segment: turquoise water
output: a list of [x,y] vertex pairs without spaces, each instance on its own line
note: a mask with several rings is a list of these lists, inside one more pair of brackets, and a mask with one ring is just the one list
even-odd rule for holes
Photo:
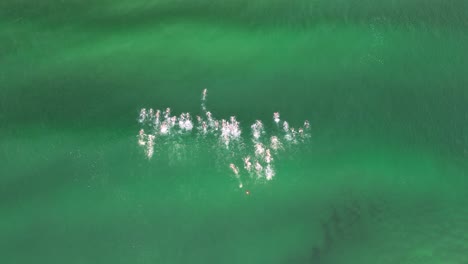
[[[51,1],[8,1],[0,3],[0,233],[0,260],[5,263],[411,263],[468,263],[467,155],[468,143],[468,66],[468,6],[465,2],[426,1],[292,1],[286,4],[281,1],[96,1],[92,3]],[[295,127],[307,119],[311,122],[311,139],[274,156],[276,176],[270,181],[247,180],[242,190],[227,165],[232,161],[242,168],[242,160],[227,160],[225,152],[218,150],[216,141],[191,137],[183,139],[185,150],[175,150],[173,141],[155,147],[155,155],[149,160],[137,142],[140,108],[172,108],[174,114],[185,112],[200,114],[200,94],[203,88],[209,89],[208,106],[218,119],[235,115],[240,122],[245,142],[250,140],[250,125],[257,119],[263,120],[269,133],[273,132],[272,113],[277,111]],[[250,179],[241,168],[241,176]]]

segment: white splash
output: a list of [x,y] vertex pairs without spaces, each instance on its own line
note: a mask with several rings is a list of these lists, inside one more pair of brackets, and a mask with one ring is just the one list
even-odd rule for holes
[[251,172],[252,167],[252,163],[250,161],[250,156],[248,156],[243,159],[244,163],[244,168],[249,172]]
[[280,121],[280,116],[279,112],[275,112],[274,114],[273,112],[273,118],[274,122],[278,125]]
[[271,136],[270,141],[270,145],[271,149],[275,150],[276,151],[280,149],[282,149],[282,144],[277,136]]
[[268,164],[265,170],[265,177],[267,181],[272,180],[275,175],[275,173],[271,166],[269,165]]
[[[208,90],[204,89],[202,93],[201,102],[202,113],[196,116],[194,124],[191,114],[183,111],[179,116],[172,115],[172,111],[169,106],[163,111],[151,108],[141,108],[137,119],[141,126],[137,135],[137,145],[143,148],[146,158],[151,159],[155,152],[155,148],[166,146],[171,153],[167,153],[171,158],[176,157],[177,162],[183,161],[182,157],[191,157],[183,151],[189,151],[195,155],[199,155],[191,149],[191,145],[182,143],[188,136],[195,134],[198,143],[207,143],[211,142],[215,144],[217,154],[213,160],[220,162],[227,162],[231,171],[239,182],[239,188],[243,188],[247,183],[252,182],[252,176],[257,175],[256,180],[272,180],[276,174],[274,163],[278,161],[275,157],[288,150],[296,144],[305,142],[310,136],[310,124],[308,120],[304,121],[303,126],[296,129],[285,120],[281,121],[279,112],[273,112],[273,121],[275,126],[280,126],[280,129],[275,129],[276,133],[267,133],[267,127],[261,120],[257,120],[250,126],[252,137],[250,141],[243,141],[241,124],[234,115],[226,119],[216,119],[213,113],[207,109],[206,104]],[[235,162],[241,162],[241,169],[236,166]],[[240,173],[243,169],[248,173]]]
[[254,141],[258,141],[260,137],[264,132],[263,124],[260,120],[256,120],[254,124],[252,126],[251,124],[252,134],[254,138]]

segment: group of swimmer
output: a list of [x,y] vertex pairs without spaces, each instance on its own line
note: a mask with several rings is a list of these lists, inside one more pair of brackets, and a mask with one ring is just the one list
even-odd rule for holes
[[[272,152],[276,154],[281,150],[283,150],[283,144],[278,136],[271,136],[267,143],[262,143],[262,137],[265,133],[263,124],[260,120],[256,120],[254,124],[251,127],[252,133],[253,151],[254,149],[253,155],[248,155],[242,158],[244,168],[250,175],[255,174],[259,178],[265,177],[266,180],[271,180],[275,174],[273,163],[273,157]],[[299,128],[297,133],[294,128],[289,128],[289,124],[285,121],[283,122],[282,129],[284,133],[284,139],[289,142],[297,143],[301,140],[305,140],[308,136],[307,132],[311,126],[307,120],[304,123],[304,127]],[[229,166],[234,174],[239,178],[240,172],[237,166],[233,162]],[[278,111],[273,114],[273,120],[279,128],[280,119],[280,115]],[[240,182],[239,187],[243,186],[242,182]]]
[[[195,127],[198,136],[202,136],[215,135],[225,148],[229,150],[232,144],[238,144],[242,141],[241,136],[242,132],[241,127],[235,116],[232,116],[228,119],[216,120],[213,115],[206,107],[207,89],[203,89],[201,102],[202,116],[196,116],[196,127],[189,112],[183,113],[178,116],[172,116],[170,107],[163,111],[144,108],[140,110],[138,121],[144,128],[141,128],[138,135],[138,144],[145,148],[145,153],[147,158],[151,158],[154,153],[155,140],[160,137],[161,138],[179,134],[190,134]],[[265,136],[265,129],[262,121],[257,120],[251,125],[253,149],[251,155],[246,155],[242,157],[243,167],[247,174],[258,179],[264,178],[267,180],[272,180],[275,174],[273,163],[274,159],[273,156],[278,154],[284,147],[283,139],[288,145],[302,142],[309,137],[310,126],[309,121],[305,121],[303,127],[297,129],[290,127],[287,121],[281,122],[279,111],[273,114],[273,119],[278,131],[282,131],[282,138],[275,135],[270,136],[269,138]],[[243,184],[241,180],[241,172],[235,163],[230,163],[229,167],[239,181],[239,187],[242,188]],[[145,132],[145,127],[148,132]]]

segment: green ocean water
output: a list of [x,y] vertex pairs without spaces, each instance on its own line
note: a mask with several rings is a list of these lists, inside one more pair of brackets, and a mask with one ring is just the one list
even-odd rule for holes
[[[54,0],[36,1],[4,0],[0,7],[0,263],[455,263],[468,263],[468,1],[357,1],[353,0],[275,1],[179,1],[62,1]],[[188,140],[183,151],[167,151],[171,146],[156,146],[153,158],[148,160],[137,143],[138,113],[142,107],[171,108],[176,115],[182,112],[200,113],[200,94],[204,87],[209,89],[208,108],[220,118],[236,115],[248,139],[250,124],[259,118],[268,124],[275,110],[295,126],[307,119],[311,121],[311,137],[308,142],[285,152],[275,160],[276,175],[271,182],[251,182],[240,190],[221,153],[210,151],[211,141]]]

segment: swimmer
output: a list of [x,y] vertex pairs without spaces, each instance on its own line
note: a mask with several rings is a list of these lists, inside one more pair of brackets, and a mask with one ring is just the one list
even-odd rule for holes
[[169,132],[169,128],[167,122],[165,121],[163,121],[160,128],[160,133],[164,135],[168,133]]
[[223,119],[222,122],[222,132],[223,134],[227,134],[230,138],[232,138],[236,139],[240,137],[241,133],[241,131],[239,127],[239,122],[237,121],[236,120],[235,116],[231,116],[230,119],[231,122],[227,122],[227,121]]
[[258,156],[262,156],[264,154],[265,150],[262,144],[260,143],[256,143],[255,146],[255,155]]
[[273,150],[277,150],[282,148],[282,145],[277,136],[272,136],[270,139],[270,145]]
[[211,112],[207,111],[209,112],[206,112],[206,114],[208,122],[209,127],[214,127],[214,120],[213,120]]
[[222,131],[222,136],[225,137],[229,136],[229,129],[226,121],[223,118],[222,122],[221,133]]
[[157,108],[155,115],[154,125],[155,124],[157,127],[160,123],[160,115],[161,111],[158,109]]
[[202,124],[202,130],[205,135],[207,132],[207,125],[205,121],[203,121]]
[[283,124],[283,129],[285,132],[289,132],[289,125],[287,121],[284,121]]
[[289,128],[289,126],[288,122],[284,121],[283,125],[283,129],[286,134],[285,137],[285,139],[289,141],[293,140],[293,138],[291,132]]
[[304,138],[304,129],[303,128],[299,128],[298,132],[301,138]]
[[231,124],[234,126],[238,126],[238,123],[235,116],[231,116],[230,119]]
[[268,165],[269,164],[271,163],[273,159],[272,157],[269,149],[266,149],[265,154],[266,152],[265,157],[265,161]]
[[257,173],[258,176],[260,176],[260,174],[263,169],[263,168],[259,162],[257,160],[255,163],[255,169]]
[[146,155],[148,159],[151,159],[154,153],[154,149],[153,147],[149,147],[146,151]]
[[185,120],[184,125],[185,130],[190,131],[193,129],[193,125],[191,119],[190,121],[190,116],[188,112],[186,115],[186,116]]
[[221,139],[224,144],[225,144],[226,148],[230,147],[229,146],[230,141],[229,136],[225,134],[226,135],[221,135]]
[[185,115],[186,114],[182,113],[179,118],[178,124],[181,130],[185,130]]
[[207,93],[207,89],[205,88],[202,93],[202,100],[205,101],[206,99]]
[[150,146],[153,146],[154,144],[155,135],[150,134],[149,136],[148,134],[148,143],[146,143]]
[[257,140],[260,138],[260,137],[263,131],[263,125],[261,121],[260,120],[256,120],[256,121],[251,127],[253,135],[256,141]]
[[277,124],[279,124],[280,120],[280,116],[279,112],[275,112],[273,115],[274,122]]
[[229,166],[236,176],[239,176],[239,171],[237,167],[236,167],[232,162]]
[[148,147],[145,151],[146,155],[148,159],[151,159],[154,153],[154,148],[152,147]]
[[254,125],[256,125],[254,126],[258,129],[263,129],[263,125],[261,121],[260,120],[256,120]]
[[177,119],[177,118],[178,117],[174,116],[170,118],[170,123],[169,123],[171,128],[175,126]]
[[170,108],[166,108],[165,113],[165,117],[164,115],[165,119],[168,119],[170,116],[171,109]]
[[201,105],[203,112],[206,112],[207,111],[205,103],[207,94],[207,89],[205,88],[202,93],[202,101]]
[[233,127],[231,130],[231,136],[236,139],[240,137],[241,133],[241,130],[236,126],[237,127]]
[[296,128],[291,128],[291,141],[292,139],[293,143],[297,144],[298,143],[297,140],[297,133],[295,129]]
[[265,170],[265,175],[267,180],[272,180],[272,179],[275,174],[275,173],[271,167],[272,166],[268,165],[267,166]]
[[310,128],[310,124],[308,120],[305,120],[304,123],[304,127],[305,129],[309,129]]
[[250,156],[248,156],[242,160],[244,160],[244,168],[248,171],[250,172],[251,170],[252,165],[250,161]]
[[145,121],[147,115],[145,107],[144,109],[143,107],[140,111],[139,118],[139,122],[142,123]]
[[140,129],[138,137],[138,143],[140,146],[144,146],[146,144],[145,139],[146,134],[145,136],[144,131],[143,129]]
[[154,152],[154,142],[155,136],[150,134],[149,136],[148,134],[148,139],[146,153],[148,159],[149,159],[153,156]]

